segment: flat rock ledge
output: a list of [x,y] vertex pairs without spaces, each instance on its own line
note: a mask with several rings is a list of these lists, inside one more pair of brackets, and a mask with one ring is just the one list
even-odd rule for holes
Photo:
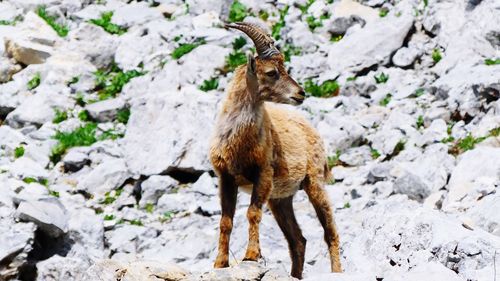
[[91,266],[84,276],[83,281],[288,281],[299,280],[289,276],[287,273],[268,269],[259,263],[244,261],[232,267],[221,269],[215,269],[202,273],[191,273],[176,265],[167,263],[162,263],[151,261],[139,261],[124,263],[113,260],[103,260]]

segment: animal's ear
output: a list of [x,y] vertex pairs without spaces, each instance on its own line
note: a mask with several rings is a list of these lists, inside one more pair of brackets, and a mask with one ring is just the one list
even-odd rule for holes
[[250,74],[250,73],[254,75],[256,74],[256,63],[255,58],[251,52],[247,52],[246,54],[247,58],[247,73]]

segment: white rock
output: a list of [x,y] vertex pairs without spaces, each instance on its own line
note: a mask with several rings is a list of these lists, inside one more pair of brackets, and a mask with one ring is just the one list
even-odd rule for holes
[[192,185],[191,189],[196,192],[209,196],[216,195],[218,191],[216,184],[216,179],[212,178],[209,173],[205,173],[200,176],[200,178]]
[[48,171],[43,168],[40,164],[27,157],[22,157],[15,160],[10,167],[10,173],[16,177],[22,179],[31,177],[37,179],[47,179],[49,175]]
[[108,122],[113,121],[116,117],[119,110],[125,108],[125,102],[120,98],[114,98],[89,104],[85,106],[85,108],[93,119],[102,122]]
[[118,25],[128,27],[136,25],[141,24],[157,19],[163,19],[163,15],[159,10],[149,7],[148,3],[140,2],[136,3],[132,3],[123,6],[115,10],[113,15],[112,22]]
[[48,235],[54,237],[60,236],[68,231],[68,215],[66,210],[57,198],[49,197],[51,198],[44,198],[34,201],[22,201],[17,210],[17,216],[20,220],[33,222],[43,231]]
[[480,147],[466,152],[459,158],[457,166],[452,171],[448,186],[449,193],[443,205],[444,206],[458,204],[456,203],[464,198],[468,193],[472,191],[478,179],[482,177],[496,179],[500,178],[500,157],[500,148]]
[[168,193],[178,186],[178,182],[172,178],[168,176],[163,176],[153,175],[143,182],[142,181],[141,188],[142,192],[141,195],[141,199],[138,206],[145,207],[149,203],[156,205],[157,201],[163,194]]
[[2,219],[0,226],[0,260],[2,260],[3,265],[0,271],[0,276],[8,278],[15,278],[19,272],[18,271],[20,267],[28,262],[28,253],[33,249],[34,233],[36,229],[35,225],[31,223],[16,223],[7,219]]
[[101,195],[116,188],[121,186],[124,182],[130,175],[127,168],[125,161],[122,159],[112,159],[112,158],[105,161],[97,166],[88,174],[84,178],[79,181],[77,188],[91,194],[97,194]]
[[383,18],[373,22],[373,24],[367,23],[364,28],[355,32],[348,34],[340,41],[330,47],[328,55],[328,63],[331,69],[336,72],[344,71],[347,72],[357,72],[368,67],[386,62],[390,59],[390,55],[395,51],[400,48],[406,36],[413,24],[413,20],[408,17],[392,17],[390,18]]
[[[215,122],[217,100],[212,96],[207,95],[194,97],[187,93],[169,92],[151,94],[132,103],[130,120],[127,125],[127,130],[124,139],[124,150],[127,164],[133,174],[151,175],[160,173],[174,167],[188,170],[207,170],[211,167],[207,157],[212,128]],[[173,135],[172,132],[179,132]],[[156,157],[151,158],[152,154]]]

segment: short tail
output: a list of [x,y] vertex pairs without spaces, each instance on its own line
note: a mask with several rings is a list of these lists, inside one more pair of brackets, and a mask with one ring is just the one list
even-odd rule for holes
[[333,180],[333,176],[332,173],[329,168],[328,163],[329,162],[325,161],[324,168],[324,177],[325,183],[328,183],[332,181]]

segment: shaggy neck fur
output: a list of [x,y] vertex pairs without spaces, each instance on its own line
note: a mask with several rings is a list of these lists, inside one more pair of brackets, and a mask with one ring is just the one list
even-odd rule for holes
[[264,111],[264,103],[260,98],[258,91],[258,85],[246,76],[246,68],[242,67],[236,72],[231,86],[228,92],[228,96],[224,105],[224,109],[219,117],[218,135],[221,142],[227,145],[234,141],[245,143],[258,143],[262,134],[262,130]]

